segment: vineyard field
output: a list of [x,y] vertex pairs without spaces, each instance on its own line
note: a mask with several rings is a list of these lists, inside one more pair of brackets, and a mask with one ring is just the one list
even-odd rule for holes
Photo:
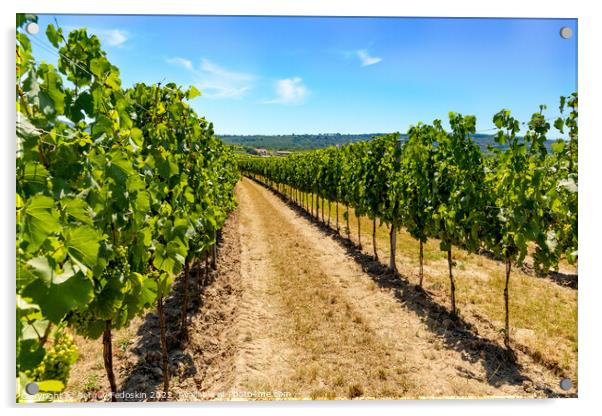
[[[477,116],[451,112],[428,123],[416,120],[406,131],[373,135],[349,134],[219,135],[195,102],[209,89],[209,99],[222,98],[210,84],[182,87],[166,79],[156,83],[132,82],[112,63],[99,34],[89,29],[61,28],[56,19],[37,35],[38,15],[18,14],[16,38],[16,347],[15,378],[17,403],[76,402],[251,400],[312,400],[578,397],[578,92],[560,96],[552,111],[542,104],[525,121],[505,107],[490,115],[490,135],[477,130]],[[262,101],[262,105],[298,106],[309,94],[298,77],[279,83],[281,98]],[[228,71],[204,59],[198,72],[246,83],[254,77]],[[167,59],[196,74],[191,61]],[[40,49],[54,58],[50,63],[35,56]],[[361,68],[379,63],[381,58],[372,58]],[[241,86],[220,94],[247,90]]]
[[[577,332],[577,266],[563,262],[558,271],[537,275],[526,259],[524,269],[517,271],[514,288],[526,296],[512,300],[512,315],[516,321],[516,337],[521,346],[529,349],[530,355],[546,357],[552,368],[559,367],[574,377],[577,373],[577,340],[574,336]],[[499,295],[503,290],[503,270],[500,266],[501,259],[493,259],[489,253],[478,254],[457,247],[454,252],[454,260],[460,270],[458,274],[458,304],[463,316],[476,326],[485,329],[493,327],[498,329],[503,323],[503,304]],[[439,302],[445,304],[447,295],[446,290],[448,282],[446,256],[439,248],[439,241],[431,240],[424,244],[424,271],[428,278],[424,285],[425,290]],[[414,285],[419,284],[419,253],[416,241],[406,230],[400,229],[397,235],[396,248],[397,252],[396,263],[401,275]],[[363,256],[371,256],[373,252],[371,220],[363,215],[360,228]],[[389,259],[389,230],[383,225],[376,225],[376,242],[379,258]],[[359,243],[357,221],[354,211],[350,209],[350,241],[357,247]],[[330,230],[335,231],[336,220],[334,203],[330,203],[330,215],[327,201],[325,220],[330,219]],[[339,211],[339,224],[345,224],[344,213]],[[553,299],[542,303],[542,299]]]
[[[295,397],[319,399],[361,397],[445,397],[457,395],[468,397],[537,397],[545,394],[546,388],[561,394],[556,385],[554,372],[536,362],[530,355],[520,353],[521,370],[500,363],[501,341],[493,331],[477,324],[481,338],[438,327],[445,319],[437,305],[438,297],[430,304],[408,284],[380,277],[375,263],[366,263],[356,248],[338,240],[309,218],[292,209],[284,201],[260,184],[244,179],[237,186],[238,209],[226,224],[215,278],[203,292],[204,303],[198,310],[193,304],[191,326],[195,332],[189,344],[173,352],[173,360],[181,369],[181,376],[173,380],[174,400],[213,400],[212,392],[224,392],[222,399],[235,399],[234,393],[259,391],[286,392]],[[157,331],[155,316],[133,322],[131,327],[116,334],[116,344],[128,345],[126,351],[117,353],[116,367],[120,369],[125,393],[145,392],[148,398],[161,380],[150,368],[157,368],[156,359],[149,358],[148,368],[132,365],[146,355],[153,357],[152,346],[145,343],[153,337],[146,330]],[[68,391],[77,394],[93,387],[99,390],[107,389],[101,361],[80,362],[73,367],[74,380]],[[82,341],[90,357],[98,353],[98,344]],[[198,373],[187,376],[183,371],[191,361]],[[458,372],[473,374],[471,378],[457,378]],[[291,256],[300,246],[304,254]],[[489,337],[498,340],[499,344],[489,344]],[[273,239],[278,239],[279,245],[268,244]],[[530,377],[534,382],[526,382],[520,377]],[[324,386],[317,385],[316,380],[323,381]],[[177,290],[173,302],[177,305]]]

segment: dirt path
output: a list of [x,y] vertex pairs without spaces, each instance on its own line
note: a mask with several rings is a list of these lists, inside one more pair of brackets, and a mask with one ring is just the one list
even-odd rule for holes
[[434,326],[433,317],[407,307],[396,291],[376,283],[338,243],[289,207],[275,195],[257,183],[244,179],[239,186],[241,255],[241,308],[236,322],[239,350],[236,360],[236,375],[233,387],[243,392],[267,391],[288,392],[297,397],[356,397],[531,396],[545,394],[547,374],[527,374],[518,367],[504,364],[502,350],[473,334],[455,330],[453,322],[442,322],[443,332]]
[[[178,330],[182,288],[180,279],[176,280],[166,306],[171,372],[171,399],[184,401],[214,399],[286,399],[480,397],[539,397],[559,394],[558,378],[521,354],[517,364],[510,364],[504,357],[504,349],[488,334],[478,334],[476,329],[466,322],[450,320],[445,309],[436,301],[395,276],[390,276],[344,240],[318,226],[266,188],[248,179],[242,179],[237,188],[239,207],[228,219],[222,232],[216,272],[196,266],[191,273],[191,301],[189,305],[189,340],[181,343]],[[119,391],[131,395],[124,400],[154,400],[161,388],[162,378],[157,315],[152,311],[114,334],[114,360]],[[101,343],[78,338],[77,343],[82,357],[74,367],[67,391],[77,396],[83,393],[91,397],[83,400],[104,400],[97,394],[109,391],[102,364]]]

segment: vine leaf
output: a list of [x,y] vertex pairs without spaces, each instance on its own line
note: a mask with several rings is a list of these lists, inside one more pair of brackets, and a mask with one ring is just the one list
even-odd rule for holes
[[93,287],[91,282],[80,269],[76,272],[72,269],[57,278],[61,283],[53,283],[49,286],[41,279],[37,279],[30,284],[23,290],[22,294],[25,298],[29,298],[34,302],[39,305],[42,312],[51,322],[58,324],[64,317],[71,310],[88,303],[92,296]]
[[26,203],[22,211],[22,215],[23,223],[22,228],[24,240],[28,242],[27,249],[32,252],[37,251],[43,243],[50,235],[59,231],[60,227],[58,212],[54,207],[54,200],[50,197],[41,195],[37,195],[30,198]]
[[65,235],[65,245],[67,248],[69,254],[75,259],[91,269],[96,265],[97,261],[98,252],[102,238],[96,230],[88,226],[80,226],[67,229]]

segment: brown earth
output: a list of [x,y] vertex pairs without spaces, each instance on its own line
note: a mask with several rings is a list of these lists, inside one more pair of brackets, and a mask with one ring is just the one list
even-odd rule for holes
[[[203,268],[194,269],[192,275],[193,298],[189,310],[189,341],[181,342],[177,329],[181,288],[177,281],[167,304],[167,314],[170,324],[171,400],[234,399],[293,399],[496,397],[549,397],[563,394],[558,385],[558,376],[518,350],[515,360],[511,360],[492,332],[459,319],[452,319],[437,299],[392,275],[360,252],[355,252],[331,231],[315,225],[298,210],[294,210],[269,190],[245,178],[236,189],[240,208],[230,216],[222,232],[216,271],[209,273],[210,279],[197,291],[197,271],[204,275]],[[151,312],[114,335],[115,365],[120,392],[131,394],[145,392],[146,397],[130,397],[125,400],[153,400],[152,393],[162,389],[157,316]],[[67,391],[74,394],[86,391],[94,394],[108,390],[99,342],[77,338],[82,358],[74,367]]]

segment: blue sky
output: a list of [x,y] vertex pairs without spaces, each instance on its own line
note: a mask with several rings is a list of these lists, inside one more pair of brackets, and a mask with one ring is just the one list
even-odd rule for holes
[[[557,115],[558,97],[577,90],[577,21],[573,19],[482,19],[271,17],[41,15],[38,39],[49,45],[42,32],[55,18],[63,28],[85,27],[100,37],[109,59],[120,68],[124,87],[137,82],[155,83],[160,81],[197,86],[204,95],[191,102],[197,112],[213,122],[218,134],[360,133],[404,131],[418,121],[430,122],[436,118],[446,119],[449,111],[477,115],[479,131],[491,128],[493,114],[504,107],[509,109],[524,122],[543,104],[547,104],[549,117]],[[36,57],[51,62],[58,59],[35,41],[33,45]],[[562,26],[572,27],[574,35],[569,39],[560,38],[559,31]]]

